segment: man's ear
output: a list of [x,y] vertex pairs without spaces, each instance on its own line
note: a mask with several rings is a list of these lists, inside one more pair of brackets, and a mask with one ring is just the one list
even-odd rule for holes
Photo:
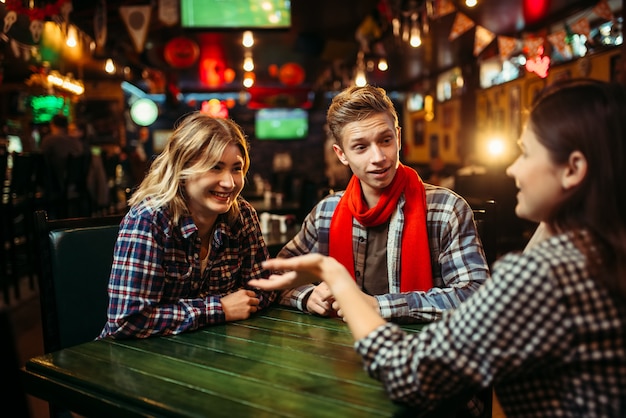
[[335,144],[332,145],[332,146],[335,153],[340,161],[343,165],[348,166],[349,164],[342,149],[339,145]]
[[564,169],[562,176],[562,187],[567,190],[577,186],[583,181],[587,173],[587,161],[584,155],[580,151],[576,150],[571,153]]

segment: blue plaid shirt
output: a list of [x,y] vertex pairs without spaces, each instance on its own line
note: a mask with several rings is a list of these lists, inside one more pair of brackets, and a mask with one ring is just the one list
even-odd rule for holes
[[[387,264],[388,278],[381,278],[388,281],[389,294],[376,295],[382,316],[387,319],[412,322],[437,320],[445,310],[455,307],[468,298],[489,276],[489,269],[478,234],[472,210],[465,200],[450,190],[425,183],[427,211],[427,225],[434,287],[427,291],[400,293],[400,257],[401,239],[404,223],[403,207],[405,202],[404,195],[400,198],[397,209],[391,218],[388,231]],[[311,252],[329,255],[329,233],[332,216],[343,193],[339,192],[322,199],[305,219],[301,231],[279,252],[278,257],[291,257]],[[368,229],[353,219],[353,248],[355,260],[355,271],[364,271],[367,248]],[[305,303],[313,288],[311,284],[283,292],[280,303],[306,311]],[[411,254],[402,254],[402,256],[414,256]]]
[[[269,273],[261,267],[261,262],[268,258],[268,251],[263,239],[257,214],[250,204],[243,199],[239,199],[241,214],[233,228],[227,225],[222,216],[218,217],[211,244],[208,267],[202,273],[200,255],[201,243],[196,226],[190,216],[182,216],[177,226],[172,224],[171,214],[167,208],[152,208],[146,200],[131,208],[121,223],[115,249],[109,284],[109,297],[108,320],[99,337],[148,337],[154,335],[176,334],[208,325],[226,322],[220,298],[245,287],[248,280],[255,278],[267,278]],[[260,300],[260,310],[266,307],[276,298],[274,293],[255,290]]]
[[382,381],[391,399],[410,404],[424,412],[463,393],[476,391],[493,385],[505,415],[509,417],[626,417],[626,310],[624,301],[613,295],[590,273],[585,258],[573,243],[569,234],[561,234],[545,240],[523,254],[508,254],[494,263],[492,277],[466,302],[457,308],[444,313],[442,320],[429,325],[417,334],[408,335],[395,324],[385,324],[354,344],[356,349],[363,357],[365,368],[371,376]]

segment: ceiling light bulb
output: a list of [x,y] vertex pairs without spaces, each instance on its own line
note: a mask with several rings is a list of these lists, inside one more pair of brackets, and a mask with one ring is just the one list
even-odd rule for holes
[[105,71],[110,74],[112,74],[114,73],[116,69],[112,59],[110,58],[109,57],[106,61],[105,66]]
[[359,87],[362,87],[366,85],[367,83],[366,77],[364,72],[362,71],[364,70],[357,70],[355,80],[355,85]]
[[399,19],[396,17],[395,16],[392,20],[392,26],[393,34],[395,37],[399,37],[400,35],[401,24]]
[[248,88],[253,86],[255,82],[255,74],[252,72],[247,72],[244,74],[243,83],[244,87]]
[[247,48],[248,48],[254,45],[254,40],[253,35],[251,31],[244,31],[243,36],[242,45]]
[[385,57],[381,57],[379,60],[378,65],[378,69],[381,71],[385,71],[388,69],[388,65],[387,61]]
[[420,32],[419,28],[415,27],[414,26],[411,30],[411,34],[409,43],[412,47],[416,48],[420,46],[422,42],[421,39]]
[[244,70],[249,72],[254,70],[254,62],[252,58],[252,57],[249,56],[244,58],[243,68]]
[[76,46],[77,44],[77,32],[75,27],[71,25],[68,28],[66,43],[67,46],[72,48]]
[[406,22],[403,26],[402,36],[402,40],[405,42],[409,41],[410,33],[408,22]]

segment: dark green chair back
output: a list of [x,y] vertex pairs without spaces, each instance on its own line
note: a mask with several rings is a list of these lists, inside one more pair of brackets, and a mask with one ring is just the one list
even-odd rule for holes
[[37,211],[35,215],[36,219],[36,233],[38,244],[38,276],[40,293],[44,350],[47,353],[95,339],[103,328],[107,318],[108,297],[107,288],[119,226],[123,215],[88,218],[76,218],[56,220],[48,220],[45,211]]

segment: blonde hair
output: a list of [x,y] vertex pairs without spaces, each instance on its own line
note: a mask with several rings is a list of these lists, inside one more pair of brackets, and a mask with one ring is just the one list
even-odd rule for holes
[[[243,172],[245,177],[250,166],[249,145],[240,127],[233,120],[216,118],[195,111],[177,122],[174,131],[167,141],[164,150],[152,163],[149,171],[144,179],[128,201],[129,206],[135,205],[147,198],[153,207],[161,207],[167,205],[172,213],[174,224],[177,224],[181,216],[189,213],[184,188],[185,181],[195,174],[203,173],[209,168],[217,164],[227,146],[234,144],[238,146],[244,159]],[[227,214],[228,223],[232,223],[239,215],[239,207],[236,199]]]
[[335,139],[336,144],[342,147],[343,134],[343,130],[346,125],[353,122],[363,120],[368,118],[374,114],[385,113],[390,116],[396,128],[399,127],[398,116],[392,101],[387,95],[384,89],[370,85],[360,87],[356,86],[348,87],[334,97],[327,112],[327,123],[330,131]]

